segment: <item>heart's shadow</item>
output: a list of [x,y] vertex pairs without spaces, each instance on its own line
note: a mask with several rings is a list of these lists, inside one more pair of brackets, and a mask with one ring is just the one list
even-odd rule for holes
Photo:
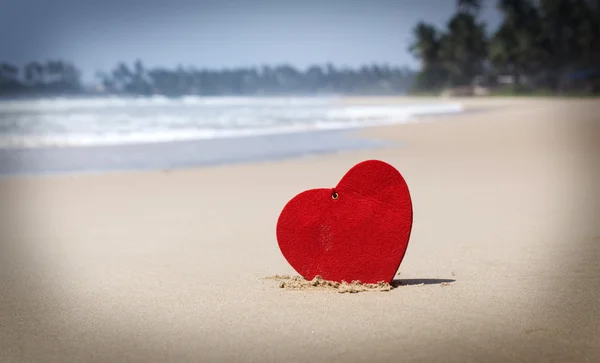
[[457,281],[453,279],[393,279],[390,285],[395,288],[401,286],[420,285],[424,285],[447,284]]

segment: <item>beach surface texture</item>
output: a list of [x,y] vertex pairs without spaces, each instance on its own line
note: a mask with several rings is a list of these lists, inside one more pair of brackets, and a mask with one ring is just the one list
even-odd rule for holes
[[[600,362],[600,163],[599,159],[600,105],[595,100],[483,98],[460,100],[466,113],[420,117],[420,122],[351,130],[347,138],[380,141],[377,147],[260,161],[174,169],[3,176],[0,180],[0,362],[499,362]],[[302,281],[280,253],[275,236],[276,221],[286,202],[302,190],[334,186],[350,167],[365,159],[382,159],[400,170],[410,189],[415,215],[409,247],[392,285],[335,284]],[[372,104],[414,102],[403,98],[351,99]]]

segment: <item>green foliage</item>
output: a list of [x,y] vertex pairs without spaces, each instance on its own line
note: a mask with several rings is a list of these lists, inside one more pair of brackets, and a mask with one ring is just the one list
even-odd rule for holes
[[[275,95],[286,94],[290,95],[311,94],[369,94],[378,95],[406,93],[413,82],[415,75],[410,69],[376,65],[364,66],[357,69],[337,69],[331,65],[323,66],[314,65],[303,71],[289,65],[265,66],[259,69],[247,68],[216,70],[178,67],[174,69],[162,68],[147,69],[141,61],[137,59],[132,66],[121,62],[108,72],[98,72],[96,76],[102,88],[101,94],[152,95],[163,95],[173,97],[188,95],[203,95],[207,96],[228,95]],[[25,76],[22,80],[17,77],[18,69],[10,65],[0,66],[0,94],[81,94],[82,90],[79,80],[79,72],[70,64],[59,61],[51,61],[44,64],[33,62],[24,67]]]
[[[488,34],[485,24],[478,20],[483,4],[482,0],[456,0],[456,13],[452,15],[443,30],[421,21],[414,27],[409,51],[422,63],[418,74],[405,69],[377,65],[365,66],[355,69],[339,69],[330,64],[323,66],[314,65],[305,70],[299,70],[289,65],[217,70],[178,67],[174,69],[158,68],[147,69],[139,59],[131,65],[121,62],[108,72],[98,72],[97,77],[104,93],[120,94],[181,96],[190,94],[201,95],[334,94],[393,94],[404,93],[410,88],[420,94],[438,93],[447,87],[471,85],[475,83],[501,87],[493,93],[536,94],[551,91],[556,94],[585,94],[600,93],[600,0],[497,0],[495,5],[503,15],[502,23],[492,34]],[[0,64],[0,95],[29,93],[44,94],[81,94],[80,72],[71,64],[57,59],[45,63],[31,62],[21,69],[6,63]],[[504,81],[509,78],[508,86]]]
[[514,85],[515,89],[521,88],[521,75],[530,74],[543,67],[545,60],[550,56],[543,47],[544,43],[540,17],[538,11],[528,0],[500,0],[497,7],[504,13],[504,21],[491,39],[488,56],[492,64],[501,72],[511,74],[514,78]]
[[454,86],[467,84],[483,70],[487,47],[484,24],[477,22],[477,15],[481,6],[480,2],[475,0],[458,0],[457,5],[458,11],[449,21],[445,32],[439,31],[431,25],[421,22],[417,24],[413,31],[414,40],[409,49],[415,56],[421,60],[422,67],[415,80],[414,89],[418,91],[423,91],[439,89],[448,86]]
[[482,7],[481,0],[457,0],[457,9],[459,13],[469,14],[473,16],[477,15]]
[[441,63],[447,71],[447,82],[449,86],[459,86],[468,84],[479,74],[483,71],[483,61],[485,60],[487,48],[486,38],[484,25],[477,22],[475,16],[469,13],[463,12],[459,12],[448,22],[447,31],[441,38],[440,57]]
[[409,48],[410,52],[421,60],[424,67],[437,63],[439,59],[440,38],[440,34],[434,27],[423,22],[419,22],[413,31],[415,39],[411,46]]
[[[420,59],[422,65],[413,88],[418,92],[439,89],[440,85],[453,86],[473,84],[476,79],[493,79],[498,75],[510,76],[512,80],[511,92],[515,94],[534,93],[541,89],[547,89],[557,93],[565,92],[580,93],[600,92],[599,78],[591,75],[600,71],[600,2],[595,0],[500,0],[495,4],[504,17],[498,29],[488,37],[483,24],[476,22],[481,6],[481,1],[457,0],[457,14],[451,17],[445,30],[441,32],[429,24],[419,23],[414,29],[414,41],[410,49],[415,56]],[[573,76],[586,70],[591,76]],[[439,67],[431,67],[434,62]]]
[[6,63],[0,65],[0,95],[7,95],[29,93],[33,90],[39,94],[76,94],[81,91],[80,78],[80,73],[74,65],[60,60],[51,60],[45,63],[32,62],[24,66],[22,72],[15,66]]
[[446,68],[442,66],[440,57],[441,45],[441,34],[432,26],[421,22],[413,29],[413,34],[415,39],[409,49],[409,51],[421,60],[421,70],[417,75],[415,79],[414,88],[417,91],[428,91],[440,89],[444,86],[448,77]]

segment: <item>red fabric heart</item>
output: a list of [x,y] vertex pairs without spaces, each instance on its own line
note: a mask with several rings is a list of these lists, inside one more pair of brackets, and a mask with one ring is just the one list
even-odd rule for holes
[[412,204],[408,187],[403,177],[393,166],[378,160],[367,160],[356,165],[348,171],[335,188],[307,190],[297,195],[286,204],[279,217],[276,231],[278,243],[282,253],[291,266],[305,279],[310,280],[318,275],[327,280],[349,282],[358,280],[364,283],[391,282],[403,259],[409,242],[413,218]]

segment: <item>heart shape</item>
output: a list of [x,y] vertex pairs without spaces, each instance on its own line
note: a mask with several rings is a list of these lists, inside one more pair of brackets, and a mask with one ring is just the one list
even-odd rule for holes
[[393,166],[378,160],[366,160],[352,167],[343,177],[335,188],[324,188],[307,190],[295,196],[284,207],[278,219],[276,233],[280,250],[292,267],[305,279],[310,280],[319,275],[324,279],[338,282],[358,280],[365,283],[391,282],[403,260],[409,241],[413,219],[412,204],[408,187],[403,177]]

